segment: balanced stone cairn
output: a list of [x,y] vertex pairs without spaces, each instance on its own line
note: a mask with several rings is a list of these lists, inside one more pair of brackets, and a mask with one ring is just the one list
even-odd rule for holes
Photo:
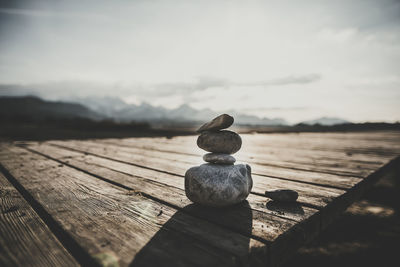
[[222,114],[211,121],[201,126],[197,131],[200,135],[197,140],[197,145],[202,149],[209,152],[203,156],[203,160],[209,163],[194,167],[186,171],[185,176],[185,191],[188,198],[195,203],[207,206],[218,207],[223,207],[239,203],[246,199],[250,192],[253,184],[251,173],[251,167],[247,164],[234,164],[236,160],[231,154],[233,154],[240,150],[242,143],[240,136],[235,132],[224,130],[233,124],[234,118],[226,114]]

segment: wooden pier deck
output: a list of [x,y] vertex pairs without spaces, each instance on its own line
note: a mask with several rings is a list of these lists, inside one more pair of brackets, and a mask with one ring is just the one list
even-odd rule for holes
[[[196,136],[165,138],[142,138],[32,142],[0,143],[0,266],[28,265],[33,266],[73,266],[77,265],[134,266],[277,266],[289,258],[300,246],[314,238],[373,184],[384,175],[399,168],[400,162],[400,132],[368,132],[361,133],[244,134],[242,148],[235,156],[239,162],[245,162],[251,165],[254,184],[252,192],[246,201],[233,207],[222,209],[211,209],[194,205],[185,197],[183,173],[189,168],[202,163],[202,152],[196,145]],[[298,204],[277,204],[263,195],[264,190],[287,188],[299,191]]]

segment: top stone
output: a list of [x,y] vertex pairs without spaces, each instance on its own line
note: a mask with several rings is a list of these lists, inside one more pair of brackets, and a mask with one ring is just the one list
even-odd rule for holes
[[231,116],[227,114],[223,114],[215,118],[211,121],[206,123],[199,128],[196,132],[200,133],[206,131],[216,131],[230,127],[233,123],[234,122],[234,118]]

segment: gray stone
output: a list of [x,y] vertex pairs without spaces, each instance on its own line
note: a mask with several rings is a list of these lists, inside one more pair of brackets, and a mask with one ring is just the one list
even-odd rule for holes
[[233,123],[234,122],[234,118],[231,116],[227,114],[223,114],[215,118],[211,121],[206,123],[200,127],[197,131],[199,133],[206,131],[216,131],[230,127]]
[[294,202],[297,200],[298,196],[298,192],[288,189],[278,189],[280,190],[265,191],[265,195],[273,200],[277,201],[288,202]]
[[204,161],[216,164],[224,164],[233,165],[236,160],[234,157],[228,154],[214,153],[208,153],[202,156]]
[[251,170],[250,166],[246,164],[228,165],[217,165],[208,163],[193,167],[186,171],[185,176],[185,191],[188,198],[195,203],[207,206],[218,207],[222,207],[232,205],[240,202],[246,199],[250,192],[253,184],[251,176]]
[[242,142],[240,136],[236,133],[231,131],[223,130],[224,131],[212,132],[207,132],[209,131],[204,132],[198,137],[197,142],[198,147],[205,150],[209,152],[228,154],[232,154],[236,152],[241,148]]

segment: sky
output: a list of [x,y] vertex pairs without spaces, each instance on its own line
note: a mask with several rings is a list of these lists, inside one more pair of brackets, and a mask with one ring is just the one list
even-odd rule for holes
[[325,1],[193,1],[187,0],[107,1],[103,0],[27,1],[0,1],[0,95],[36,94],[48,99],[65,99],[73,97],[104,96],[119,97],[129,103],[139,104],[145,102],[173,109],[185,103],[196,109],[208,108],[218,111],[234,109],[239,112],[270,118],[283,118],[292,123],[324,116],[344,118],[355,122],[372,121],[400,121],[400,1],[381,0]]

